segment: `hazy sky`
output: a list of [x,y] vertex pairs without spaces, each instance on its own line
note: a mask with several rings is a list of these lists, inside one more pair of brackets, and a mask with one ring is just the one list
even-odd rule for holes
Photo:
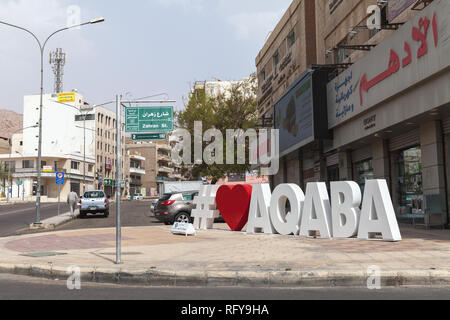
[[[77,88],[91,104],[99,104],[113,99],[115,94],[119,93],[136,98],[164,92],[177,101],[178,110],[184,106],[183,100],[194,81],[217,79],[226,80],[238,80],[255,71],[255,58],[269,34],[290,4],[291,0],[113,0],[0,0],[0,20],[20,25],[33,31],[41,38],[77,19],[76,11],[80,11],[81,23],[102,15],[107,20],[103,24],[85,26],[80,30],[66,31],[54,37],[48,44],[45,56],[45,92],[53,91],[53,74],[47,58],[49,51],[61,47],[67,54],[64,81],[65,92]],[[32,37],[23,31],[0,25],[0,109],[8,109],[23,113],[23,95],[39,93],[40,75],[39,71],[40,57],[37,44]]]

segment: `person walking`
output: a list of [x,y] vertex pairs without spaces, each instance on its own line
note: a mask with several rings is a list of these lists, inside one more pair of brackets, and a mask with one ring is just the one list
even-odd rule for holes
[[78,199],[79,199],[77,193],[73,192],[70,192],[67,199],[67,203],[69,204],[71,213],[73,216],[77,205]]

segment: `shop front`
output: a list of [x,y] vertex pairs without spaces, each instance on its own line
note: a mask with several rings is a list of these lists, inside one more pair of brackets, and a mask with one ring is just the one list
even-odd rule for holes
[[393,33],[370,52],[329,83],[327,89],[329,129],[333,131],[333,143],[324,151],[328,153],[339,152],[339,171],[342,179],[350,177],[364,189],[365,181],[372,179],[387,179],[397,216],[400,221],[429,226],[441,226],[449,223],[449,181],[450,89],[450,35],[450,25],[446,22],[450,14],[450,1],[435,0],[415,17]]

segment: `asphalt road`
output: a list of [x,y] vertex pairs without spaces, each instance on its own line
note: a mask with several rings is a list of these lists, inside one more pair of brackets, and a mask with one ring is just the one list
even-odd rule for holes
[[[15,204],[17,205],[0,206],[0,237],[5,237],[20,234],[30,233],[28,226],[36,220],[36,212],[34,204]],[[121,219],[123,227],[148,226],[156,224],[160,224],[156,219],[150,215],[150,201],[122,201]],[[101,215],[89,215],[84,219],[77,219],[59,227],[55,230],[71,230],[97,228],[108,228],[116,226],[116,206],[113,202],[110,209],[110,216],[106,219]],[[57,215],[57,204],[41,204],[41,220],[52,217]],[[67,204],[61,203],[61,213],[69,212],[70,210]]]
[[[4,237],[14,235],[18,229],[22,229],[27,227],[36,221],[36,207],[34,203],[28,204],[21,204],[0,206],[0,237]],[[41,220],[43,220],[57,215],[58,211],[57,212],[58,205],[51,203],[41,203]],[[68,212],[70,209],[66,203],[61,203],[61,213]]]
[[387,300],[415,300],[419,299],[432,300],[450,300],[450,288],[425,288],[417,287],[388,289],[373,291],[364,288],[298,289],[214,288],[173,288],[120,286],[114,285],[85,283],[81,283],[81,290],[67,290],[66,280],[50,281],[21,276],[7,275],[0,274],[0,300],[133,300],[194,300],[198,301],[205,300],[225,300],[238,301],[253,300],[257,301],[276,300],[290,301],[295,300]]
[[[122,227],[129,227],[150,226],[156,224],[160,224],[155,217],[151,215],[150,211],[151,201],[121,201],[121,221]],[[78,219],[61,226],[57,228],[58,231],[63,230],[72,230],[96,228],[110,228],[116,226],[116,206],[114,202],[110,208],[110,215],[108,218],[104,218],[102,214],[98,215],[89,215],[84,219]]]

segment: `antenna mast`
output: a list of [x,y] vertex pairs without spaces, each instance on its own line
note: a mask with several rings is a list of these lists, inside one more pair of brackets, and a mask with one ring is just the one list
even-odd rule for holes
[[66,61],[66,53],[63,53],[61,48],[57,48],[55,52],[51,52],[50,54],[50,58],[49,62],[52,66],[53,72],[55,76],[54,91],[54,93],[59,93],[63,92],[63,82],[64,68]]

